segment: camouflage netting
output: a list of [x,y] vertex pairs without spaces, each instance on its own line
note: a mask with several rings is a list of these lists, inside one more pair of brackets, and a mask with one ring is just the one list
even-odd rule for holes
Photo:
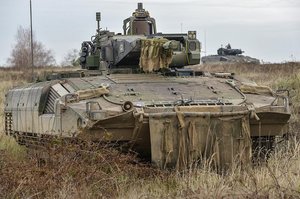
[[242,83],[242,84],[239,89],[242,90],[240,91],[246,94],[251,94],[264,95],[268,95],[272,96],[273,94],[273,93],[270,87],[266,86],[262,86],[254,84],[252,84]]
[[92,98],[99,97],[105,94],[108,94],[109,92],[110,91],[106,88],[104,87],[101,87],[93,89],[80,90],[74,93],[78,95],[78,100],[90,99]]
[[160,38],[156,38],[152,39],[145,39],[141,40],[141,53],[140,60],[139,64],[141,69],[145,72],[149,72],[156,71],[162,68],[168,68],[168,67],[172,61],[172,55],[173,51],[172,48],[169,48],[168,45],[170,41],[166,39]]
[[184,117],[181,112],[177,112],[177,117],[150,117],[149,123],[150,127],[151,146],[152,160],[154,164],[161,168],[174,167],[179,170],[188,168],[193,164],[209,164],[220,171],[224,171],[230,168],[234,165],[249,166],[251,159],[251,144],[249,120],[248,115],[243,114],[232,116],[224,116],[214,117],[209,114],[203,117]]

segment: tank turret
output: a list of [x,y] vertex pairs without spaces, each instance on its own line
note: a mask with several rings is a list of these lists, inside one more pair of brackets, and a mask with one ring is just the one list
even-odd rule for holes
[[127,18],[123,21],[123,27],[124,35],[116,34],[107,30],[100,30],[100,13],[97,13],[97,23],[98,27],[96,35],[92,36],[91,41],[85,41],[82,43],[81,52],[80,63],[83,69],[94,70],[99,70],[105,73],[114,73],[127,71],[132,73],[145,72],[151,72],[159,70],[163,68],[181,68],[186,65],[200,64],[200,57],[201,45],[199,41],[196,37],[196,31],[188,31],[188,33],[182,34],[169,34],[157,33],[155,19],[150,16],[149,12],[144,9],[142,3],[138,3],[138,7],[133,13],[131,17]]

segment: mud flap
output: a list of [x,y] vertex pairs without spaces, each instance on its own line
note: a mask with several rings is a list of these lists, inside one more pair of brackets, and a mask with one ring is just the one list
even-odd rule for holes
[[161,168],[175,168],[180,170],[185,169],[197,164],[208,163],[215,168],[219,170],[225,170],[229,168],[234,164],[249,165],[251,158],[251,144],[249,120],[248,115],[228,116],[223,116],[215,117],[209,116],[195,117],[197,116],[189,117],[185,116],[182,114],[177,114],[176,116],[160,117],[149,117],[151,148],[151,156],[153,164]]

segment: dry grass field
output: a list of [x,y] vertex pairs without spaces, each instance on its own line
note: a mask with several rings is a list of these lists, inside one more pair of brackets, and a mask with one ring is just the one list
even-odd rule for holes
[[[141,161],[133,154],[125,154],[113,149],[91,145],[86,146],[88,150],[79,150],[77,145],[60,146],[50,150],[46,150],[41,154],[18,145],[13,139],[4,135],[3,101],[7,90],[18,85],[26,84],[31,78],[27,71],[0,69],[0,122],[0,198],[300,198],[300,150],[298,113],[300,100],[300,63],[287,63],[285,64],[255,65],[215,65],[209,66],[201,65],[197,68],[205,71],[232,72],[255,81],[259,84],[268,85],[274,89],[283,88],[289,89],[293,106],[293,116],[291,120],[291,135],[288,140],[278,145],[268,160],[242,170],[238,167],[234,167],[224,175],[218,174],[207,165],[203,165],[196,169],[187,170],[182,172],[164,171],[153,168],[149,163]],[[38,69],[36,73],[42,74],[45,69]]]

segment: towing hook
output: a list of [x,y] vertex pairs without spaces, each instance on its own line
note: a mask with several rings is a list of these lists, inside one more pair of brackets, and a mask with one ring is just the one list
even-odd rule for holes
[[134,106],[132,102],[130,101],[125,101],[122,106],[123,111],[127,112],[128,111],[132,110]]

